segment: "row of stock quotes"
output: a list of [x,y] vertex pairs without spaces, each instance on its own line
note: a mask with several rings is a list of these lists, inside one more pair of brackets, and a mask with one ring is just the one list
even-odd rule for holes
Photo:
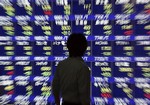
[[67,58],[69,54],[66,45],[67,38],[72,33],[84,33],[88,41],[88,48],[83,58],[91,70],[91,99],[92,105],[150,105],[150,0],[0,0],[0,84],[4,89],[4,94],[0,98],[0,104],[5,105],[54,105],[54,99],[52,93],[52,89],[51,85],[56,68],[59,62]]

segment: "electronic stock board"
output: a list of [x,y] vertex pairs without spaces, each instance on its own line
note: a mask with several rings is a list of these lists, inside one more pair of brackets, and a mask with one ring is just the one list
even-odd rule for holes
[[91,101],[92,105],[150,105],[150,0],[0,0],[0,84],[4,89],[4,95],[0,96],[0,105],[54,105],[54,99],[51,90],[51,85],[58,62],[68,57],[68,51],[66,45],[66,40],[71,33],[84,33],[88,41],[88,47],[83,59],[91,69]]

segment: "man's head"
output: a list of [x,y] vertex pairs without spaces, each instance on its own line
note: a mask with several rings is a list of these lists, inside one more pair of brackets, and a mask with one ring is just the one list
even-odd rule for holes
[[87,48],[87,41],[84,35],[80,33],[74,33],[70,35],[67,41],[67,47],[69,51],[69,56],[72,57],[79,57],[83,56]]

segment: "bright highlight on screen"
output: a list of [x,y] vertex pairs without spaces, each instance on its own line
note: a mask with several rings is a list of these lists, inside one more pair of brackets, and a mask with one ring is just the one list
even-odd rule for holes
[[3,95],[0,96],[0,105],[55,105],[53,96],[51,91],[51,85],[58,62],[66,58],[69,54],[66,45],[66,40],[71,33],[81,33],[85,34],[88,41],[88,47],[84,57],[83,58],[87,64],[91,69],[91,101],[92,105],[150,105],[150,0],[0,0],[0,86],[3,87]]

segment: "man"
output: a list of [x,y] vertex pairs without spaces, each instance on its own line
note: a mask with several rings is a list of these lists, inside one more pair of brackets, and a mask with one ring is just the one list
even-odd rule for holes
[[0,96],[3,95],[3,88],[4,87],[0,86]]
[[90,105],[90,71],[88,67],[84,61],[83,61],[82,57],[84,54],[87,48],[87,41],[84,35],[82,34],[71,34],[68,39],[67,42],[67,47],[69,51],[69,57],[58,64],[54,77],[52,85],[53,92],[55,100],[56,105],[60,105],[60,97],[64,98],[63,99],[63,105]]

